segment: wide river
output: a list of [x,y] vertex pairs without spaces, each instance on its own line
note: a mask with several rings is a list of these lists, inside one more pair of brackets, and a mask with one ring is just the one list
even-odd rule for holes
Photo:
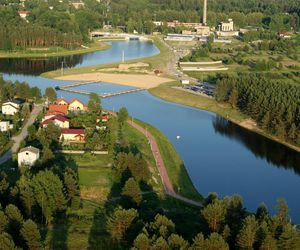
[[[274,207],[278,198],[283,198],[287,200],[294,223],[300,223],[300,154],[286,147],[254,133],[248,131],[212,113],[164,101],[151,95],[147,91],[110,98],[103,100],[103,106],[108,109],[117,110],[125,105],[131,115],[148,123],[160,129],[171,141],[182,158],[195,187],[203,196],[211,192],[216,192],[223,197],[228,195],[239,194],[243,197],[245,206],[254,212],[261,202],[266,203],[270,211],[274,213]],[[61,58],[31,60],[23,59],[0,59],[0,72],[4,72],[4,79],[26,81],[32,86],[37,86],[43,90],[48,87],[67,83],[38,76],[41,72],[60,68],[62,61],[66,67],[79,67],[98,64],[116,62],[121,61],[122,51],[125,50],[125,60],[150,56],[160,53],[158,49],[151,43],[133,41],[129,42],[114,42],[110,49],[83,55]],[[105,93],[131,88],[123,86],[107,84],[97,85],[85,86],[85,89],[100,93]],[[87,102],[88,97],[69,93],[59,92],[58,95],[68,99],[78,97]],[[175,139],[179,134],[180,140]]]

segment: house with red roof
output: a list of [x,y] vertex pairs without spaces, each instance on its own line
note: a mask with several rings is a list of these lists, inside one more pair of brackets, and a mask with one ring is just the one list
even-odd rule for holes
[[52,122],[56,125],[61,128],[69,128],[70,124],[69,119],[62,115],[56,115],[48,119],[42,121],[42,124],[43,128],[47,127],[48,124]]
[[108,122],[110,118],[110,116],[108,115],[104,115],[97,117],[97,118],[96,122],[99,123],[100,121],[103,122]]
[[69,102],[68,109],[70,111],[87,111],[87,107],[83,102],[82,103],[79,99],[75,98],[73,99]]
[[49,112],[59,112],[63,114],[64,116],[68,114],[68,107],[69,106],[65,105],[49,104],[48,109],[49,107]]
[[20,17],[26,20],[27,16],[29,13],[29,11],[20,10],[19,12],[18,10],[18,14],[20,15]]
[[61,131],[60,141],[69,142],[81,142],[81,143],[85,142],[85,129],[78,129],[62,128]]

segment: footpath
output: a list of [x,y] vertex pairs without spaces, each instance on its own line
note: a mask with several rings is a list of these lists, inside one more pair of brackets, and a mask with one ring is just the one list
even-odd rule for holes
[[165,191],[168,195],[174,198],[182,201],[186,203],[200,207],[202,207],[202,203],[189,199],[180,195],[175,192],[172,184],[169,177],[162,157],[156,140],[154,136],[147,130],[138,124],[132,121],[128,121],[128,124],[139,131],[146,136],[149,142],[152,152],[153,155],[156,161],[156,164],[160,174]]
[[14,142],[12,147],[4,154],[0,157],[0,165],[6,162],[10,159],[11,159],[13,154],[18,152],[21,143],[28,135],[28,127],[33,124],[36,119],[38,115],[42,110],[43,106],[41,105],[35,105],[33,110],[31,113],[29,118],[23,127],[20,133],[19,134],[12,137],[11,140]]

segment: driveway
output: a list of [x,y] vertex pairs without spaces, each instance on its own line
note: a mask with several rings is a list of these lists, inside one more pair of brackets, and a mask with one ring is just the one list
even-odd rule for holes
[[33,124],[37,117],[40,112],[42,111],[43,107],[42,105],[35,105],[35,106],[32,112],[31,113],[29,118],[23,127],[21,132],[17,135],[12,137],[11,140],[14,141],[13,145],[5,154],[0,157],[0,165],[6,162],[10,159],[11,159],[13,154],[18,152],[21,143],[28,135],[28,127]]

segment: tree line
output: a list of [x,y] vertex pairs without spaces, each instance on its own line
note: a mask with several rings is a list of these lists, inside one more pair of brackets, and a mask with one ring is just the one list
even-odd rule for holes
[[236,76],[231,76],[223,75],[218,81],[215,96],[217,101],[230,103],[233,107],[237,108],[255,120],[261,128],[283,140],[285,140],[293,144],[300,145],[300,108],[300,89],[298,85],[294,83],[277,79],[272,79],[263,74],[256,74],[239,74]]

